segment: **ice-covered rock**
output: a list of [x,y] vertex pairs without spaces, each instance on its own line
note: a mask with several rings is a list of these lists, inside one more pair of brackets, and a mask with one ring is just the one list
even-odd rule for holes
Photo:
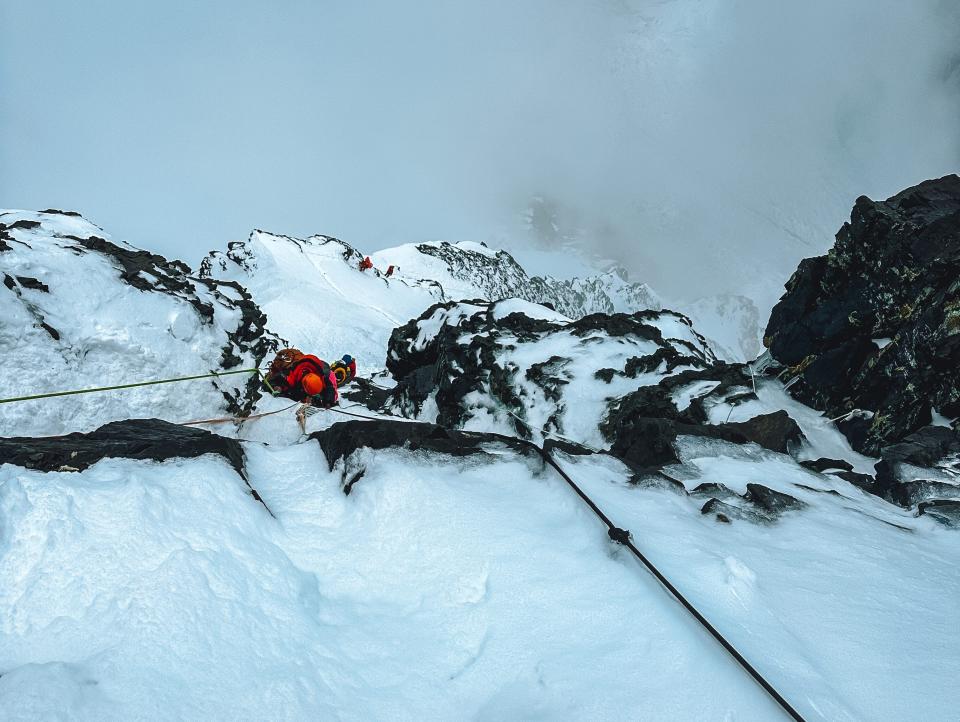
[[[198,277],[185,263],[110,241],[101,229],[74,213],[8,211],[0,213],[0,278],[0,343],[5,358],[0,376],[0,398],[120,384],[256,367],[276,346],[277,338],[266,330],[266,318],[241,284]],[[252,374],[240,374],[182,384],[169,384],[130,389],[117,393],[75,396],[0,405],[0,427],[6,435],[51,434],[92,429],[108,421],[142,415],[177,421],[249,411],[259,396],[259,380]]]

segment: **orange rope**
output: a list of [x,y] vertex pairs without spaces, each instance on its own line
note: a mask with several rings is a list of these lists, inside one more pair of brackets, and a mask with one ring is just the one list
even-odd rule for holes
[[244,417],[224,417],[184,422],[178,424],[184,426],[210,424],[224,423],[236,421],[237,422],[242,422],[256,419],[286,411],[299,404],[295,403],[278,410],[253,415]]

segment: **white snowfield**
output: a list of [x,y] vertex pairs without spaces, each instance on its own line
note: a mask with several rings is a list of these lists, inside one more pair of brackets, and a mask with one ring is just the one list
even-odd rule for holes
[[[609,542],[604,526],[552,469],[497,442],[464,457],[411,449],[359,450],[346,463],[366,472],[344,495],[342,461],[331,471],[317,443],[301,435],[290,411],[244,424],[208,428],[245,439],[246,474],[275,516],[252,498],[239,474],[219,455],[151,462],[107,458],[83,471],[40,472],[8,464],[0,466],[0,720],[785,720],[774,702],[625,549]],[[628,482],[631,472],[610,455],[556,456],[558,461],[611,518],[808,720],[949,720],[960,708],[956,671],[960,660],[960,534],[865,493],[837,477],[810,472],[786,454],[681,436],[680,463],[666,470],[689,490],[713,481],[741,494],[751,482],[789,494],[808,505],[770,525],[719,522],[699,510],[706,498]],[[16,213],[0,220],[39,220],[41,227],[14,230],[13,250],[0,252],[0,270],[15,280],[2,302],[0,392],[3,396],[125,379],[174,376],[216,368],[236,311],[196,282],[197,296],[214,307],[214,324],[203,325],[186,300],[121,284],[117,268],[95,252],[73,255],[67,235],[105,237],[101,229],[69,216]],[[268,328],[291,343],[330,358],[353,352],[364,375],[383,366],[389,333],[439,300],[438,278],[358,272],[352,247],[324,236],[298,240],[257,232],[230,254],[213,253],[204,265],[208,277],[239,281],[268,316]],[[224,398],[211,382],[202,381],[0,407],[0,435],[44,435],[90,429],[115,419],[154,416],[176,421],[222,415]],[[785,407],[809,438],[798,458],[841,457],[868,472],[874,460],[855,454],[838,431],[771,381],[759,383],[757,401],[708,409],[712,421],[737,421]],[[567,317],[518,299],[497,304],[499,317],[518,311],[563,326]],[[664,335],[702,344],[686,324],[664,322]],[[320,431],[347,417],[324,412],[310,418],[308,432]],[[677,392],[681,404],[711,390],[702,383]],[[38,325],[32,308],[62,335],[58,343]],[[257,411],[282,409],[289,403],[266,397]],[[16,277],[39,279],[50,292],[31,289]]]
[[[159,463],[106,460],[81,473],[38,473],[6,465],[0,469],[0,580],[0,708],[5,719],[685,719],[782,719],[780,710],[629,554],[608,542],[604,527],[553,472],[496,445],[486,459],[397,450],[356,453],[368,471],[347,497],[315,442],[289,446],[247,445],[248,471],[277,520],[250,497],[233,469],[217,457]],[[950,719],[956,710],[955,659],[960,633],[953,621],[959,596],[956,535],[837,483],[841,496],[796,488],[826,489],[823,479],[777,454],[703,447],[690,441],[683,449],[689,472],[710,479],[753,478],[799,495],[812,506],[771,527],[742,523],[723,525],[699,514],[695,503],[670,491],[629,487],[623,467],[609,456],[559,459],[618,525],[633,530],[637,543],[807,719]]]

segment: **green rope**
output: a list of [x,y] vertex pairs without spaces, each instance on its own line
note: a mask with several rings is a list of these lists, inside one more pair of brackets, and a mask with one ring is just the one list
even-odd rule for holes
[[220,372],[212,372],[208,374],[125,384],[103,387],[53,392],[10,398],[0,399],[0,404],[79,394],[99,392],[145,386],[193,380],[245,373],[261,373],[258,368]]

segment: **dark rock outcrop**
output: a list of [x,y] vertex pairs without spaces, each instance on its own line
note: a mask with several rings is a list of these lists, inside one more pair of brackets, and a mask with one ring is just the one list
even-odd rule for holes
[[905,475],[901,468],[902,462],[883,459],[876,464],[876,473],[874,483],[869,491],[891,502],[906,508],[911,508],[924,501],[955,499],[960,501],[960,484],[939,480],[918,479]]
[[347,421],[334,424],[328,429],[311,434],[310,438],[318,442],[332,471],[338,461],[345,459],[361,448],[377,450],[391,448],[415,450],[422,449],[457,456],[464,456],[483,452],[482,445],[492,443],[504,444],[521,453],[529,452],[532,447],[512,437],[454,430],[428,423],[387,420],[370,421]]
[[745,500],[764,512],[770,517],[777,518],[785,512],[805,508],[807,504],[787,494],[769,488],[760,484],[750,483],[747,487],[747,492],[744,496]]
[[194,428],[170,423],[159,419],[134,419],[109,423],[90,433],[73,433],[62,436],[33,438],[19,437],[0,438],[0,464],[7,463],[42,471],[81,471],[105,458],[122,458],[161,461],[173,458],[193,458],[209,453],[221,455],[240,475],[244,474],[244,454],[239,441]]
[[797,423],[783,410],[756,416],[744,422],[726,423],[717,425],[726,435],[726,439],[738,443],[754,442],[764,448],[781,453],[788,453],[793,447],[801,442],[804,437]]
[[944,525],[951,528],[960,528],[960,501],[956,500],[936,500],[919,504],[918,509],[918,515],[926,515]]
[[848,462],[844,460],[839,460],[822,457],[815,460],[810,460],[800,461],[801,465],[807,468],[821,473],[828,470],[838,470],[846,472],[853,472],[853,466]]
[[907,436],[901,441],[883,448],[881,454],[882,458],[889,461],[905,462],[919,466],[930,467],[946,457],[960,454],[960,433],[952,429],[938,426],[927,426]]
[[728,523],[735,519],[755,523],[771,524],[777,521],[785,512],[801,510],[809,505],[792,496],[769,488],[759,484],[752,483],[747,485],[747,492],[742,495],[735,495],[724,487],[723,500],[715,497],[708,500],[701,508],[701,514],[714,516],[717,521]]
[[804,259],[785,287],[787,292],[772,311],[764,341],[775,359],[790,368],[789,375],[800,379],[790,388],[795,397],[834,416],[859,408],[870,414],[839,425],[857,450],[873,455],[931,422],[931,408],[948,418],[960,417],[960,269],[960,177],[954,175],[922,183],[881,202],[859,197],[848,222],[838,232],[835,245],[826,256]]
[[90,433],[73,433],[62,436],[33,438],[23,437],[0,438],[0,464],[7,463],[34,470],[67,472],[81,471],[106,458],[121,458],[160,461],[176,458],[193,458],[212,453],[223,457],[236,471],[243,480],[253,498],[269,509],[259,494],[250,484],[244,469],[244,451],[239,441],[196,428],[174,424],[158,419],[133,419],[109,423]]
[[755,443],[772,451],[787,453],[793,445],[803,440],[803,435],[795,421],[784,410],[755,417],[745,422],[717,424],[690,424],[662,418],[654,418],[638,415],[645,410],[637,409],[637,415],[618,413],[607,418],[603,427],[612,438],[611,453],[641,468],[658,468],[681,461],[675,452],[675,440],[681,435],[713,438],[739,444]]

